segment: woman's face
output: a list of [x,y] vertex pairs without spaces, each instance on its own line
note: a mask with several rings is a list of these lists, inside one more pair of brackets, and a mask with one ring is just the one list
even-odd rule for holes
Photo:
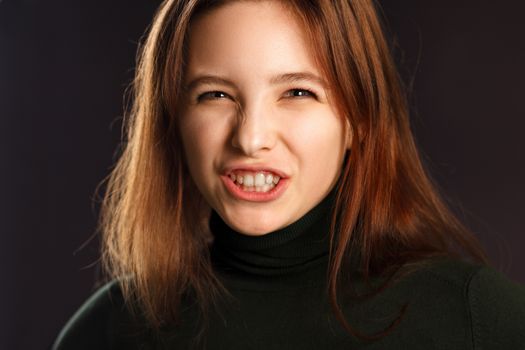
[[335,185],[342,166],[345,151],[350,140],[344,134],[343,123],[328,100],[328,92],[298,22],[278,1],[260,2],[233,2],[205,14],[194,21],[191,26],[187,67],[184,81],[187,91],[183,101],[180,125],[183,147],[193,181],[209,204],[231,228],[248,235],[262,235],[284,227],[296,221],[321,201]]

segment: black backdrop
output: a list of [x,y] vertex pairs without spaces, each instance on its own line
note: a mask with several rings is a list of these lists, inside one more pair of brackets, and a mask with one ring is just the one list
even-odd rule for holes
[[[94,232],[98,206],[94,193],[97,185],[108,174],[120,135],[123,91],[132,77],[136,46],[158,3],[152,0],[77,1],[55,0],[0,0],[0,349],[39,349],[48,347],[64,323],[93,290],[97,274],[97,239],[89,240]],[[382,1],[391,39],[397,44],[395,54],[403,76],[411,88],[412,123],[428,167],[457,212],[479,236],[499,269],[515,280],[525,283],[525,258],[521,253],[525,240],[522,220],[525,213],[524,117],[525,69],[525,22],[522,18],[525,8],[522,2],[507,0],[497,2],[473,0]]]

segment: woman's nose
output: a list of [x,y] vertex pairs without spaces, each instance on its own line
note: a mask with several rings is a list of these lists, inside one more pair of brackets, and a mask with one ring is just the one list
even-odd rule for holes
[[252,108],[239,111],[234,128],[232,138],[232,146],[235,148],[240,150],[245,156],[256,157],[262,152],[270,150],[275,147],[276,139],[276,133],[272,126],[271,119],[270,110],[263,108]]

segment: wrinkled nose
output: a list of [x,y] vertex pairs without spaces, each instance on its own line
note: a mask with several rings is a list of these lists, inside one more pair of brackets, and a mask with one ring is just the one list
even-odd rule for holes
[[268,151],[274,148],[276,141],[276,133],[272,126],[270,111],[263,108],[252,108],[239,111],[232,137],[232,146],[237,149],[238,149],[245,155],[251,157],[257,157],[261,152]]

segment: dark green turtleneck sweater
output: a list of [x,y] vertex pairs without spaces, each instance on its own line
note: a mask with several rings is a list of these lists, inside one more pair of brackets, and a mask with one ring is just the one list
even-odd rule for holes
[[[297,222],[281,230],[257,237],[243,235],[232,230],[214,212],[210,220],[210,227],[215,237],[211,250],[212,261],[218,276],[234,298],[220,303],[204,335],[206,349],[408,349],[471,349],[475,350],[504,349],[525,349],[525,288],[511,282],[493,269],[442,258],[430,262],[373,297],[360,300],[349,298],[340,302],[346,318],[355,329],[366,334],[373,334],[386,328],[399,314],[404,305],[408,305],[400,323],[387,335],[376,341],[365,341],[347,334],[332,314],[326,294],[326,273],[329,247],[328,232],[331,200],[329,196]],[[188,349],[195,334],[196,305],[184,305],[181,325],[157,334],[149,331],[147,326],[131,317],[123,301],[118,283],[112,282],[98,290],[80,309],[65,327],[54,346],[54,350],[111,349]]]

